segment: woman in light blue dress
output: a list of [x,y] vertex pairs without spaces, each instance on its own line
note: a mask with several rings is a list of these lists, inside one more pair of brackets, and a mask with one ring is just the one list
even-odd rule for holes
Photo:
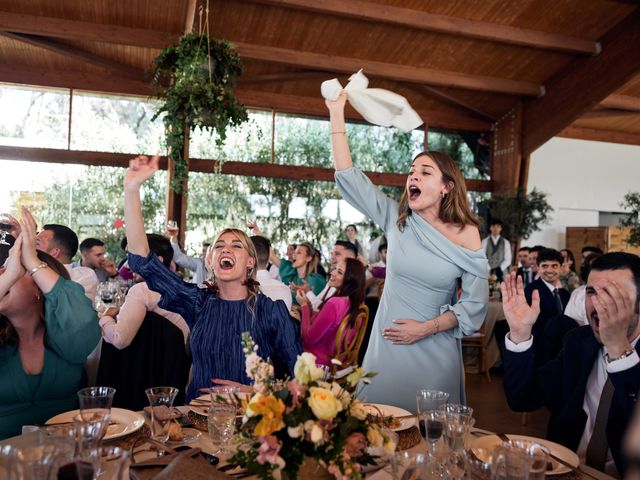
[[[345,132],[344,111],[346,97],[343,92],[337,100],[326,102],[330,112],[332,149],[336,171],[336,183],[346,201],[378,224],[384,231],[388,241],[387,271],[383,293],[363,365],[366,370],[380,373],[363,392],[367,401],[395,405],[412,411],[416,409],[415,393],[419,388],[428,388],[449,392],[451,402],[465,402],[461,337],[476,332],[484,320],[488,298],[488,264],[478,231],[479,221],[469,208],[463,176],[453,160],[441,152],[424,152],[415,157],[408,175],[405,191],[399,203],[386,197],[362,172],[353,166]],[[462,281],[462,293],[456,301],[457,279]]]

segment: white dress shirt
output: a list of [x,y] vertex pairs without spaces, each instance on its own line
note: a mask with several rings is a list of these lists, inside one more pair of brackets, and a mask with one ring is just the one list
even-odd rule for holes
[[85,294],[93,304],[97,294],[98,278],[93,269],[81,266],[73,267],[72,264],[66,264],[64,265],[68,272],[71,280],[82,285],[85,291]]
[[292,303],[292,294],[290,288],[280,281],[273,279],[267,270],[257,270],[256,275],[256,279],[260,284],[260,291],[266,296],[275,301],[280,300],[284,301],[289,312],[291,311]]
[[[587,448],[592,435],[595,424],[598,407],[603,390],[609,373],[615,373],[623,371],[633,367],[640,362],[640,358],[637,352],[627,357],[607,363],[605,356],[608,350],[603,346],[591,371],[587,380],[586,389],[583,404],[583,409],[587,416],[585,427],[576,452],[583,464],[585,460]],[[510,339],[510,334],[505,335],[505,346],[507,350],[514,352],[523,352],[531,348],[533,341],[533,336],[528,340],[515,345]],[[607,455],[607,459],[605,467],[605,472],[615,473],[615,466],[610,450]],[[634,349],[639,337],[636,337],[631,343]]]
[[151,291],[144,281],[131,287],[115,320],[112,316],[104,316],[99,320],[104,340],[119,349],[123,349],[130,345],[145,318],[147,311],[151,311],[165,317],[182,331],[185,341],[189,333],[189,328],[184,320],[179,314],[167,311],[158,307],[161,296],[158,292]]
[[319,311],[321,306],[323,302],[330,298],[335,294],[336,290],[334,287],[330,287],[328,283],[327,283],[322,291],[316,296],[311,290],[306,292],[306,296],[311,304],[313,311]]
[[[504,256],[503,260],[500,265],[500,267],[503,272],[508,272],[509,267],[511,266],[512,258],[512,252],[510,242],[506,238],[502,237],[504,240]],[[495,237],[490,235],[490,236],[484,238],[481,242],[481,250],[486,252],[487,244],[490,238],[493,245],[496,245],[501,237],[499,236]]]
[[172,241],[171,244],[174,252],[173,261],[179,266],[194,272],[193,280],[199,287],[203,287],[203,282],[209,278],[209,274],[206,268],[204,259],[201,257],[191,257],[182,252],[178,243]]

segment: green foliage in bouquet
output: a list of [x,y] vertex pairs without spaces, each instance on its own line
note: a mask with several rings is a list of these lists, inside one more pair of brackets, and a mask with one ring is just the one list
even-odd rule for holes
[[187,177],[187,165],[183,155],[185,140],[185,131],[192,130],[197,127],[217,133],[217,144],[222,145],[226,138],[226,130],[228,126],[237,126],[246,121],[248,117],[245,108],[236,99],[232,90],[236,83],[236,79],[242,72],[242,65],[239,56],[230,43],[224,40],[216,40],[205,34],[188,33],[181,38],[179,43],[164,49],[155,60],[152,84],[155,94],[164,102],[153,119],[165,112],[164,121],[169,160],[175,163],[175,177],[171,186],[176,192],[180,192],[182,183]]
[[381,426],[371,421],[363,404],[356,399],[359,382],[368,383],[375,373],[366,373],[360,368],[355,369],[341,385],[331,378],[325,380],[326,371],[316,365],[316,357],[309,352],[299,356],[294,369],[294,379],[276,380],[273,374],[273,367],[258,356],[258,347],[246,332],[243,338],[247,375],[254,380],[254,394],[246,408],[238,442],[237,452],[229,461],[258,475],[260,479],[280,478],[284,475],[291,480],[298,478],[298,471],[306,457],[314,459],[331,474],[338,477],[359,479],[363,477],[362,466],[375,464],[376,454],[391,453],[395,450],[395,443]]

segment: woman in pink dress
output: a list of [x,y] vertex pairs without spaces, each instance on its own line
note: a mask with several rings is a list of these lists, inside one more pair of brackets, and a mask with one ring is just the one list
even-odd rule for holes
[[336,293],[322,304],[317,312],[313,311],[306,296],[298,291],[296,297],[302,308],[301,330],[303,350],[314,354],[318,365],[331,365],[336,334],[342,320],[348,314],[350,318],[350,328],[354,327],[359,307],[363,303],[365,294],[365,270],[363,264],[357,259],[347,258],[335,267],[330,276],[329,285],[336,289]]

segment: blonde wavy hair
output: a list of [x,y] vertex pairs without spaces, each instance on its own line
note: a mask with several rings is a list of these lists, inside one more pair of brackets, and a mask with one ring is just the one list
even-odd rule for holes
[[213,260],[213,256],[215,251],[214,244],[218,242],[223,235],[230,233],[234,235],[240,242],[249,255],[254,261],[254,266],[247,270],[246,284],[248,292],[247,306],[253,314],[255,311],[255,305],[257,300],[257,296],[259,292],[259,284],[255,281],[258,263],[256,250],[254,245],[247,234],[240,229],[232,228],[226,228],[219,233],[208,249],[205,258],[205,265],[210,274],[211,282],[215,288],[216,282]]
[[317,273],[317,269],[319,262],[319,257],[318,253],[312,244],[308,242],[303,242],[298,245],[298,247],[303,246],[307,251],[307,255],[312,257],[310,261],[306,264],[305,271],[305,279],[312,273]]
[[[450,156],[438,151],[425,151],[416,155],[412,161],[412,163],[422,156],[427,156],[437,165],[442,175],[442,180],[444,184],[450,186],[450,190],[441,201],[439,213],[439,219],[446,223],[451,223],[457,225],[462,229],[467,225],[472,225],[479,228],[481,223],[477,216],[471,210],[468,201],[466,187],[464,178],[459,168],[455,162]],[[413,213],[409,207],[406,186],[399,204],[397,224],[398,228],[402,231],[405,227],[407,218]]]

